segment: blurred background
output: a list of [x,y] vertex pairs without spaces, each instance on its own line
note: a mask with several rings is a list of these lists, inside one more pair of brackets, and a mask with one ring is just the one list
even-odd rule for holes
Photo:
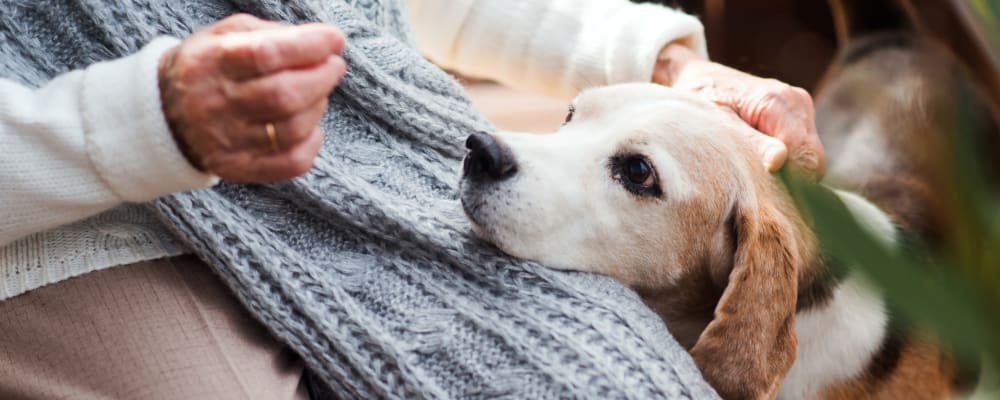
[[[772,77],[813,92],[836,53],[840,42],[833,3],[844,3],[858,10],[884,1],[849,0],[640,0],[676,7],[699,17],[705,26],[710,55],[713,60],[759,76]],[[899,0],[922,21],[924,31],[944,43],[964,60],[974,72],[993,101],[1000,105],[1000,80],[997,73],[997,53],[992,47],[991,24],[983,14],[995,0]],[[563,102],[525,93],[516,92],[477,82],[467,82],[475,102],[501,127],[512,130],[549,131],[559,126],[565,110]],[[896,17],[873,6],[865,16],[866,23],[886,22]]]
[[699,17],[705,26],[710,55],[713,60],[756,75],[770,77],[813,91],[843,40],[839,32],[851,28],[843,25],[846,21],[838,21],[837,8],[845,9],[856,17],[860,24],[891,24],[900,17],[892,10],[886,10],[885,3],[900,8],[922,23],[921,30],[944,43],[996,90],[996,53],[989,48],[990,25],[984,19],[994,1],[980,0],[694,0],[648,0],[643,2],[652,2],[682,9]]
[[689,13],[699,16],[705,26],[710,55],[713,60],[759,76],[774,77],[793,85],[812,90],[834,55],[837,47],[833,18],[828,3],[823,0],[661,0],[653,2],[685,10]]

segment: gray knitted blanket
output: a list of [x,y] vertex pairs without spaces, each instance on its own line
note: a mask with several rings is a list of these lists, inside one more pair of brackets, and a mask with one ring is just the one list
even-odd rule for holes
[[36,86],[62,72],[133,53],[157,35],[183,36],[237,11],[293,23],[320,21],[335,24],[350,36],[344,54],[351,71],[331,97],[329,113],[323,123],[327,136],[324,151],[307,177],[267,186],[222,184],[212,189],[174,195],[149,205],[188,247],[214,268],[253,315],[304,359],[318,388],[313,397],[362,398],[515,398],[716,398],[685,351],[675,343],[659,319],[631,292],[609,279],[586,274],[557,272],[509,258],[473,238],[459,207],[456,192],[463,140],[472,132],[492,129],[470,106],[458,84],[419,56],[409,41],[400,0],[196,0],[176,2],[149,0],[3,0],[0,25],[8,42],[0,47],[0,76]]

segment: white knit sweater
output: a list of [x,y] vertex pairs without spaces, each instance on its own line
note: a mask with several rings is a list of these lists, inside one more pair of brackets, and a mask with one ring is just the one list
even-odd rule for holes
[[[135,55],[63,74],[41,88],[29,88],[0,78],[0,209],[0,300],[52,283],[98,269],[183,253],[138,204],[167,194],[214,185],[216,178],[193,169],[177,149],[162,115],[157,82],[157,65],[162,54],[180,41],[174,38],[159,38]],[[694,17],[659,6],[630,4],[627,0],[492,1],[488,0],[408,0],[412,25],[422,50],[436,63],[469,74],[495,79],[510,85],[568,99],[585,87],[650,80],[658,51],[669,42],[680,41],[705,55],[702,26]]]

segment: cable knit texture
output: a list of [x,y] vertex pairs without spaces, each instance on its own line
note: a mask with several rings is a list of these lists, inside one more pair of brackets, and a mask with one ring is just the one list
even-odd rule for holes
[[344,54],[351,71],[331,97],[329,113],[323,123],[327,135],[324,150],[308,176],[276,185],[225,185],[159,199],[148,205],[174,234],[215,270],[256,318],[306,360],[318,398],[499,398],[522,399],[565,398],[716,398],[687,354],[672,339],[659,319],[630,291],[607,278],[586,274],[557,272],[507,257],[473,238],[457,203],[456,190],[463,141],[470,132],[492,129],[470,106],[458,84],[417,54],[408,36],[400,2],[393,0],[206,0],[182,2],[98,0],[67,1],[6,1],[2,28],[7,32],[0,53],[3,75],[36,85],[64,71],[131,54],[160,34],[180,37],[237,11],[289,22],[323,21],[337,25],[350,37]]

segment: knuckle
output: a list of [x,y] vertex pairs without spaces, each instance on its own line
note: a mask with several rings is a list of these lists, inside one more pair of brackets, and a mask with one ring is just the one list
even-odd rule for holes
[[789,101],[796,102],[800,102],[810,96],[805,90],[798,87],[785,84],[780,90],[781,96]]
[[297,92],[280,85],[269,91],[270,95],[268,96],[271,109],[279,113],[286,114],[292,113],[298,110],[300,104],[301,98]]
[[288,165],[289,173],[295,176],[300,176],[304,175],[309,172],[312,168],[313,164],[313,158],[308,156],[300,155],[293,153]]
[[297,144],[308,138],[317,124],[309,118],[302,117],[292,119],[286,135],[290,141]]
[[228,64],[238,64],[255,63],[255,51],[253,47],[235,44],[231,37],[220,37],[214,44],[215,52],[221,55],[221,62]]
[[300,176],[305,174],[312,169],[315,159],[318,153],[318,149],[315,149],[304,144],[301,144],[289,153],[288,164],[289,170],[297,176]]
[[811,108],[813,104],[813,100],[810,93],[804,89],[797,87],[793,87],[794,92],[796,97],[804,104]]
[[763,105],[767,108],[780,104],[784,102],[784,98],[779,93],[774,90],[765,90],[762,94],[759,103]]
[[239,12],[226,19],[236,22],[252,22],[257,20],[257,18],[250,14],[243,12]]
[[791,86],[783,83],[778,83],[780,84],[773,85],[769,91],[773,95],[780,98],[787,99],[791,97],[794,93]]
[[251,25],[259,20],[255,17],[246,13],[238,13],[222,20],[221,23],[227,26],[236,27],[242,27],[246,26]]
[[193,123],[203,123],[216,120],[219,114],[225,111],[228,102],[220,96],[211,95],[205,96],[195,95],[182,103],[181,111],[188,122]]
[[771,92],[775,92],[783,90],[788,85],[781,81],[773,78],[764,78],[762,85],[766,88],[767,91]]
[[272,69],[271,66],[277,63],[280,56],[280,50],[274,42],[268,40],[260,39],[250,49],[252,61],[258,71],[268,71]]
[[187,46],[181,46],[178,50],[171,66],[172,70],[171,75],[182,82],[193,82],[203,77],[202,64],[199,60],[200,58],[196,51]]
[[329,84],[333,86],[337,85],[347,74],[347,66],[341,57],[337,57],[327,64],[329,64],[328,71],[329,69]]
[[811,97],[807,91],[798,87],[790,85],[780,81],[769,78],[761,100],[766,103],[786,107],[795,107],[805,104],[811,104]]
[[240,104],[244,104],[248,102],[248,98],[253,99],[253,94],[249,92],[245,86],[238,83],[227,80],[223,80],[218,87],[218,91],[225,101],[231,101]]
[[297,176],[303,176],[307,174],[312,168],[312,161],[308,161],[297,165],[293,172]]

